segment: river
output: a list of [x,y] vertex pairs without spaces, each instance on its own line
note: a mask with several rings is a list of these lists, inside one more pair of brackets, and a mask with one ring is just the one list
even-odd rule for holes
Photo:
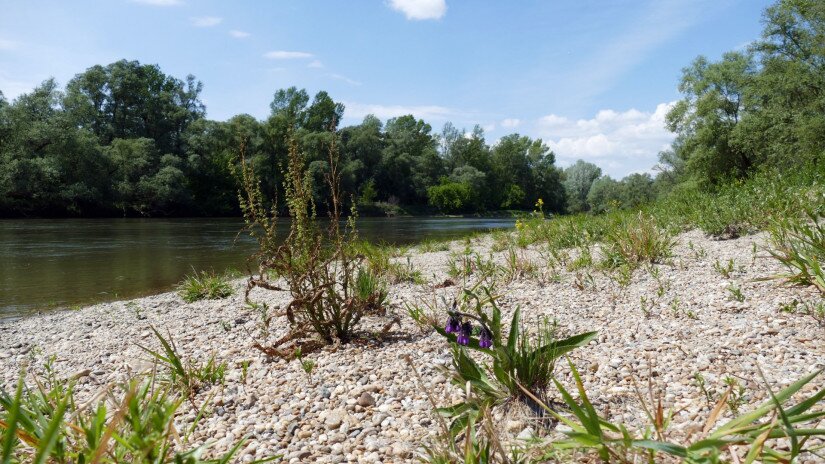
[[[43,310],[137,297],[169,290],[194,270],[212,270],[222,272],[228,269],[246,270],[246,260],[255,251],[255,242],[247,236],[238,234],[242,227],[240,219],[211,219],[120,219],[0,220],[0,319],[20,316]],[[468,233],[512,226],[514,221],[506,219],[454,218],[360,218],[358,226],[360,238],[378,243],[410,244],[429,239],[457,238]],[[284,221],[279,225],[286,231],[288,223]]]

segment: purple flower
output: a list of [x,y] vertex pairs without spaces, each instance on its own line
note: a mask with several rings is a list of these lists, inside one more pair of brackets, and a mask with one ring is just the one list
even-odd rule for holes
[[493,344],[492,337],[492,333],[486,327],[482,327],[479,339],[479,346],[482,348],[490,348]]
[[465,346],[469,344],[470,336],[472,332],[472,326],[470,322],[466,320],[461,326],[460,332],[457,337],[457,344]]
[[461,323],[460,319],[455,315],[450,315],[445,328],[445,332],[450,333],[455,333],[459,332]]

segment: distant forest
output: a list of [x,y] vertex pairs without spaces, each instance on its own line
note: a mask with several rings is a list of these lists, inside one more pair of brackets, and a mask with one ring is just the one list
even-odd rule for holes
[[392,214],[406,209],[416,212],[471,213],[532,209],[540,197],[546,212],[563,213],[634,207],[662,195],[676,194],[682,184],[709,190],[744,177],[760,169],[796,169],[822,161],[825,153],[825,2],[814,0],[783,0],[765,10],[763,36],[744,50],[729,52],[716,62],[700,57],[684,69],[678,88],[684,96],[667,115],[668,127],[677,137],[671,149],[660,153],[656,176],[636,173],[618,181],[602,174],[599,167],[582,160],[563,170],[556,165],[555,155],[542,141],[517,134],[507,135],[491,145],[478,125],[468,133],[447,123],[438,133],[426,122],[409,115],[383,121],[369,115],[358,125],[329,130],[344,115],[345,107],[323,91],[310,98],[307,92],[293,87],[275,92],[269,116],[262,121],[244,113],[225,121],[208,120],[200,95],[203,84],[190,75],[183,80],[164,74],[159,67],[126,60],[90,68],[72,78],[62,90],[52,78],[9,103],[0,91],[0,217],[127,216],[239,216],[235,173],[241,147],[261,178],[263,192],[273,201],[283,198],[280,181],[290,136],[294,137],[305,157],[320,210],[324,208],[327,149],[334,136],[342,158],[342,186],[363,213]]

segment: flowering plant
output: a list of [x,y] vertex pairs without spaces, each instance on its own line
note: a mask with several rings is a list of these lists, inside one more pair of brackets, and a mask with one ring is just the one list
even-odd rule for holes
[[[541,415],[540,408],[530,396],[542,398],[547,388],[551,383],[556,360],[574,349],[585,345],[595,338],[597,332],[587,332],[560,340],[555,337],[557,325],[546,321],[539,325],[537,333],[530,338],[521,323],[521,312],[519,308],[514,311],[506,341],[503,337],[501,323],[501,311],[496,302],[497,298],[487,287],[481,287],[482,296],[473,289],[464,289],[461,310],[458,301],[454,301],[444,327],[434,326],[435,330],[451,342],[453,355],[453,368],[450,373],[453,383],[463,389],[469,384],[478,397],[476,402],[465,401],[447,408],[439,409],[440,413],[453,419],[452,430],[461,430],[480,407],[492,407],[512,400],[521,401]],[[492,364],[484,364],[483,368],[470,356],[467,350],[480,352],[492,357]],[[524,388],[531,393],[526,394]]]

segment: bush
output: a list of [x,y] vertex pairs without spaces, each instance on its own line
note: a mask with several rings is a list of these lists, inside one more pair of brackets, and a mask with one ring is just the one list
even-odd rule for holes
[[204,299],[221,299],[233,295],[233,289],[230,283],[228,274],[218,275],[213,272],[201,271],[200,273],[196,272],[187,276],[184,280],[178,287],[178,294],[188,303]]
[[463,212],[471,207],[473,193],[471,187],[467,184],[452,182],[448,182],[440,185],[429,187],[427,190],[429,204],[437,208],[442,212],[447,214]]

